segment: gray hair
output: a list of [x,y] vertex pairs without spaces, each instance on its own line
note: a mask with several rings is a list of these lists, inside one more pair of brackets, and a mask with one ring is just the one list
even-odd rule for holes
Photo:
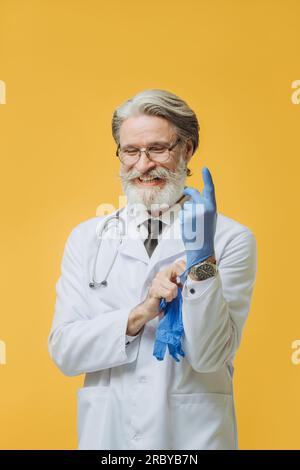
[[117,145],[119,145],[120,128],[123,121],[130,117],[143,114],[154,116],[162,117],[168,120],[173,126],[175,131],[182,140],[191,139],[193,144],[193,155],[199,144],[199,124],[196,115],[186,102],[174,94],[168,91],[159,89],[149,89],[140,92],[117,107],[113,114],[112,123],[112,135]]

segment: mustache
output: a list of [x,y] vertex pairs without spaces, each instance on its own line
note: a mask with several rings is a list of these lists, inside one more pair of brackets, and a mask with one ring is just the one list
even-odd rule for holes
[[172,171],[166,168],[162,167],[158,167],[153,169],[148,172],[144,173],[137,170],[133,169],[127,172],[120,170],[120,176],[124,182],[129,182],[136,178],[143,176],[154,177],[160,178],[166,180],[167,182],[176,181],[184,174],[187,172],[187,168],[185,167],[175,170],[177,171]]

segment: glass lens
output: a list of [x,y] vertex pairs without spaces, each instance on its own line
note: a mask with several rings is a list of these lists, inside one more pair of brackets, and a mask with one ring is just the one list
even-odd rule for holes
[[130,165],[134,164],[138,161],[139,157],[139,150],[137,149],[127,149],[123,150],[119,150],[119,156],[122,163]]
[[[169,158],[169,150],[168,146],[160,145],[156,145],[148,148],[148,153],[149,157],[152,161],[159,162],[166,162]],[[139,149],[135,148],[126,148],[119,150],[119,157],[123,164],[132,165],[138,161],[139,157]]]
[[154,146],[149,148],[149,156],[151,160],[158,162],[162,162],[166,161],[169,157],[169,151],[168,147],[162,146]]

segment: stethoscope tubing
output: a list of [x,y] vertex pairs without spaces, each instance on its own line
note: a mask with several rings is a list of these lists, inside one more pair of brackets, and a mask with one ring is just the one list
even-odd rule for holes
[[[104,233],[108,228],[108,224],[114,219],[119,223],[120,219],[119,216],[120,210],[118,210],[116,214],[110,217],[105,221],[103,225],[99,231],[97,231],[97,236],[99,240],[96,255],[94,261],[93,269],[92,274],[92,280],[89,284],[89,287],[93,289],[102,287],[106,287],[108,284],[107,280],[115,263],[116,259],[118,255],[118,247],[116,250],[112,261],[107,272],[102,281],[97,281],[95,277],[96,273],[96,268],[99,254],[102,242],[102,237]],[[119,239],[119,244],[123,243],[121,235]]]

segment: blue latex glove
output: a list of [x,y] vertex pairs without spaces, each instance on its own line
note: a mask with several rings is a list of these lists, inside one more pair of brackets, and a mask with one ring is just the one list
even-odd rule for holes
[[[189,269],[194,265],[215,254],[214,247],[214,239],[216,227],[217,212],[214,187],[211,175],[207,167],[203,167],[202,172],[204,183],[204,188],[202,194],[194,188],[185,188],[183,193],[192,197],[192,201],[188,201],[184,203],[183,208],[179,213],[179,219],[181,223],[181,231],[186,250],[187,264],[186,269],[179,277],[182,285],[186,279]],[[160,309],[164,311],[164,317],[161,319],[156,331],[156,338],[154,346],[153,354],[159,361],[164,359],[167,345],[172,357],[179,363],[177,355],[186,356],[181,345],[181,339],[184,334],[184,330],[182,320],[182,296],[180,287],[178,287],[178,292],[177,297],[170,302],[161,299],[160,304]]]
[[184,330],[182,320],[182,296],[180,287],[178,287],[177,297],[170,302],[166,302],[163,298],[160,302],[160,309],[164,310],[165,313],[163,318],[161,319],[156,331],[156,340],[154,346],[153,354],[159,361],[164,359],[167,345],[169,350],[170,355],[178,362],[177,354],[178,354],[184,357],[185,354],[181,346],[181,337],[183,336]]
[[179,219],[181,223],[181,231],[182,237],[186,250],[187,266],[185,271],[181,276],[181,282],[185,280],[188,272],[191,267],[196,264],[215,254],[214,244],[215,230],[216,232],[217,210],[214,186],[212,178],[209,169],[204,166],[202,173],[204,184],[204,188],[202,194],[197,190],[193,188],[186,187],[182,193],[191,196],[192,200],[185,202],[179,213]]

